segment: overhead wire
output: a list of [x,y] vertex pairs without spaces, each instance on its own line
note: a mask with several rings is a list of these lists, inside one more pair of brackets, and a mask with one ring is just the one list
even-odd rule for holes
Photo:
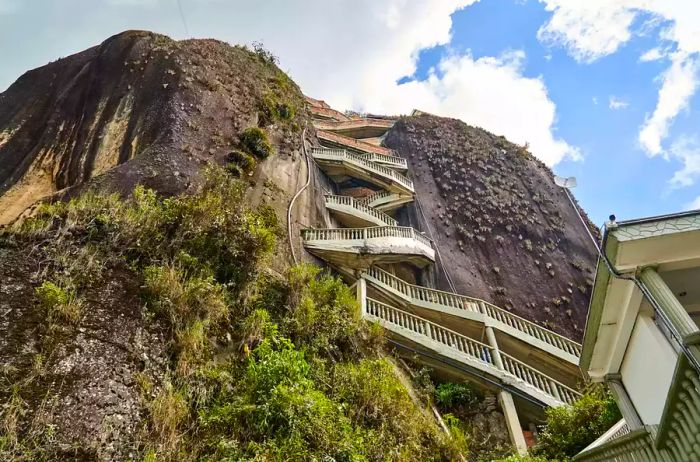
[[187,23],[184,12],[181,2],[181,0],[176,0],[179,12],[179,14],[183,24],[185,32],[185,34],[188,38],[190,36]]

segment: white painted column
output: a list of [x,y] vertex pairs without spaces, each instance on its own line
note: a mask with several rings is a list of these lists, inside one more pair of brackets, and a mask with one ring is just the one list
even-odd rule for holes
[[360,278],[357,280],[356,285],[357,299],[360,304],[361,310],[361,316],[365,317],[367,311],[366,306],[367,308],[366,291],[366,280],[360,274]]
[[493,328],[490,326],[486,326],[485,331],[488,343],[492,348],[493,357],[495,364],[499,369],[503,370],[504,368],[503,363],[498,346]]
[[643,427],[643,424],[639,415],[621,381],[621,374],[610,374],[605,376],[605,382],[614,398],[630,430],[633,431]]
[[498,395],[499,404],[503,412],[511,441],[515,448],[518,454],[523,456],[527,454],[528,449],[520,423],[515,405],[511,394],[507,391],[501,390]]
[[[502,389],[498,394],[498,398],[500,406],[505,418],[511,442],[515,448],[518,454],[523,456],[527,454],[527,446],[514,402],[511,393]],[[494,329],[490,326],[486,326],[485,331],[488,343],[492,348],[492,352],[495,365],[502,370],[504,369],[502,360],[496,339]]]
[[666,316],[670,321],[674,328],[685,342],[692,336],[697,335],[699,329],[686,310],[679,301],[674,294],[654,268],[648,267],[642,270],[639,274],[639,278]]

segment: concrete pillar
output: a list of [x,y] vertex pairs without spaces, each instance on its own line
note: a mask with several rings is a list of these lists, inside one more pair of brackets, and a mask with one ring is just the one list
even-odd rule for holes
[[700,329],[690,317],[687,311],[678,300],[674,294],[654,268],[648,267],[642,270],[639,274],[639,278],[671,323],[673,327],[685,342],[691,336],[696,335]]
[[357,299],[360,304],[361,310],[361,316],[364,317],[367,311],[366,288],[366,280],[360,274],[360,278],[356,281],[356,287]]
[[630,430],[633,431],[643,427],[643,424],[634,406],[621,381],[621,376],[618,374],[610,374],[605,376],[605,382],[612,394]]
[[485,330],[488,343],[493,349],[493,357],[495,364],[499,369],[503,370],[504,368],[502,360],[498,346],[493,328],[490,326],[486,326]]
[[501,390],[498,395],[498,398],[501,409],[505,417],[506,423],[511,441],[518,454],[523,456],[527,454],[527,444],[520,423],[515,405],[511,394],[507,391]]

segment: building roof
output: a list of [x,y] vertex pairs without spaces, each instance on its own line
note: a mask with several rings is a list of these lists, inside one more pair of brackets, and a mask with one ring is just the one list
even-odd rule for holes
[[[600,335],[604,335],[602,323],[606,304],[615,280],[621,291],[623,285],[631,286],[638,268],[659,265],[666,265],[671,268],[683,261],[700,259],[700,209],[684,212],[605,224],[601,249],[606,258],[599,257],[585,331],[580,366],[585,371],[589,370],[594,350]],[[614,313],[604,317],[609,320]]]

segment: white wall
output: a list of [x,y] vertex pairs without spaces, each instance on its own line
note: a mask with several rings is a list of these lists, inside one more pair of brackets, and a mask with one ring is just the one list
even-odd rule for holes
[[648,425],[659,424],[677,360],[677,355],[662,333],[655,324],[651,316],[645,313],[640,313],[635,324],[620,371],[622,376],[622,381],[644,424]]

